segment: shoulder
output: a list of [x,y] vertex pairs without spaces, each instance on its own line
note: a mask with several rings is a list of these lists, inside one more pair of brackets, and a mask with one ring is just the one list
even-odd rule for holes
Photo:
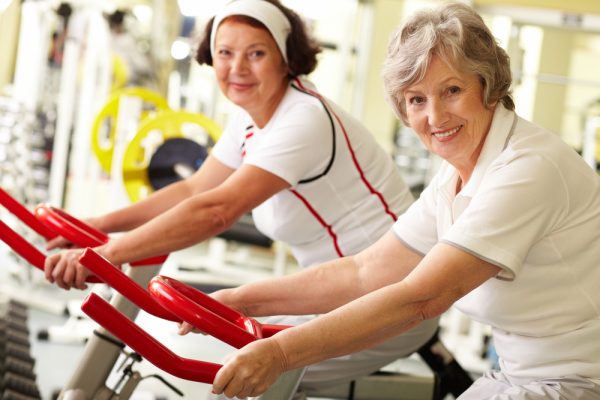
[[279,106],[277,111],[273,118],[271,125],[274,128],[288,127],[303,130],[321,130],[331,125],[333,121],[321,97],[315,94],[298,89],[298,86],[292,83]]

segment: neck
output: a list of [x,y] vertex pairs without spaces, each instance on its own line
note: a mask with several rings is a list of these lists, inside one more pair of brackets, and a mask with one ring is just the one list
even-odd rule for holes
[[265,103],[253,110],[246,110],[250,115],[255,124],[259,128],[264,128],[268,123],[274,114],[282,100],[288,88],[289,83],[289,79],[286,79],[283,83],[280,90]]

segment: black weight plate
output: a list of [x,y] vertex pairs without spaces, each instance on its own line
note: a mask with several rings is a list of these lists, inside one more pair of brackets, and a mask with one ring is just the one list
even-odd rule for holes
[[192,140],[184,138],[173,138],[167,140],[161,145],[157,149],[151,157],[147,172],[148,179],[153,189],[158,190],[170,184],[185,178],[187,176],[182,176],[182,171],[194,172],[198,170],[208,155],[207,148]]

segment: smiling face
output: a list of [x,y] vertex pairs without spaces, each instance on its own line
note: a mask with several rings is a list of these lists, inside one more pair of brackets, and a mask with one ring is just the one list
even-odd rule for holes
[[494,109],[485,107],[482,98],[482,85],[478,76],[474,74],[458,72],[451,68],[438,57],[434,55],[423,79],[407,88],[403,93],[408,121],[414,130],[428,149],[443,158],[457,168],[463,181],[466,182],[475,166],[491,124]]
[[213,57],[213,64],[220,89],[228,99],[248,112],[259,127],[266,125],[286,92],[288,82],[286,65],[274,39],[267,30],[251,26],[234,18],[223,20],[217,31],[215,42],[215,53]]

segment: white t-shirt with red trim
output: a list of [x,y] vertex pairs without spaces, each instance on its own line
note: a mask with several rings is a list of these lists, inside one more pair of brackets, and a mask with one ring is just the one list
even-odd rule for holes
[[354,254],[367,247],[389,230],[396,218],[411,204],[413,199],[390,155],[386,154],[369,131],[358,121],[332,102],[320,96],[307,80],[293,80],[269,123],[261,129],[256,127],[249,114],[240,108],[233,116],[211,154],[228,167],[237,168],[244,164],[256,166],[280,177],[290,184],[291,188],[276,194],[253,210],[253,219],[258,229],[268,237],[287,243],[300,265],[309,266],[342,256]]
[[495,278],[490,279],[458,301],[456,307],[474,319],[492,326],[494,341],[503,373],[522,378],[551,378],[577,374],[589,378],[600,378],[600,177],[570,148],[556,135],[519,118],[499,104],[496,109],[491,127],[471,178],[458,195],[454,193],[458,177],[455,167],[445,163],[421,196],[394,225],[394,230],[400,240],[424,255],[439,241],[455,246],[502,268],[502,272]]

